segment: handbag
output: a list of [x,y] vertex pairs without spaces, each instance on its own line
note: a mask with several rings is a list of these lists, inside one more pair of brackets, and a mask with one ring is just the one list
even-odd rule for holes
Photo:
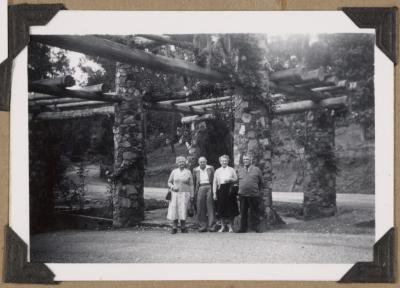
[[172,194],[170,189],[168,189],[168,191],[165,197],[166,200],[169,201],[171,200]]

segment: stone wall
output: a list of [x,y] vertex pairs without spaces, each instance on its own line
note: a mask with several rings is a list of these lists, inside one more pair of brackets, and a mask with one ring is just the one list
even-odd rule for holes
[[116,74],[116,93],[124,97],[124,101],[115,105],[115,120],[113,129],[114,135],[114,175],[116,183],[115,192],[113,196],[113,227],[125,227],[135,225],[144,219],[143,176],[144,178],[144,132],[142,95],[136,88],[131,76],[133,70],[132,65],[117,63]]
[[334,121],[330,110],[324,110],[320,110],[307,112],[306,126],[307,132],[305,151],[307,164],[305,176],[303,210],[303,214],[306,219],[329,216],[333,216],[336,212],[336,178],[337,170],[334,152],[335,138]]

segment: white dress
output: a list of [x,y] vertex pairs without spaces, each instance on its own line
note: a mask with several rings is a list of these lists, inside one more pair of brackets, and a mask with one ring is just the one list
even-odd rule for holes
[[168,210],[167,219],[172,220],[186,220],[187,216],[187,211],[190,199],[190,197],[193,193],[193,180],[191,172],[187,169],[179,170],[181,169],[177,168],[172,171],[168,181],[168,186],[170,187],[173,185],[174,188],[178,189],[178,191],[172,191],[171,195],[171,199],[169,202]]

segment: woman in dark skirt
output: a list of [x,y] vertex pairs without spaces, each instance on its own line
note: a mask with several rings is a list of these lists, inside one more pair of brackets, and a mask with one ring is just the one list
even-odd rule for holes
[[222,155],[219,159],[221,167],[216,170],[214,175],[213,192],[214,198],[217,202],[217,213],[222,223],[222,228],[217,232],[225,232],[227,227],[229,232],[233,232],[233,221],[235,216],[239,215],[239,211],[233,185],[237,180],[237,176],[235,170],[231,167],[228,166],[229,160],[229,155]]

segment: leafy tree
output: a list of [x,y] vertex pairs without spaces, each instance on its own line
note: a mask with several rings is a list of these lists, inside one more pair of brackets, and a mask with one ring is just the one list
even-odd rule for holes
[[373,137],[374,119],[374,34],[335,34],[331,35],[321,35],[321,41],[325,42],[329,48],[329,52],[331,56],[331,62],[332,70],[339,78],[357,82],[357,88],[350,94],[351,98],[351,103],[350,120],[360,125],[364,136],[364,138],[369,130],[369,137]]
[[28,48],[28,77],[29,81],[32,81],[49,78],[72,73],[74,69],[71,69],[69,65],[69,61],[65,54],[65,50],[56,48],[50,48],[49,46],[35,42],[31,42]]

